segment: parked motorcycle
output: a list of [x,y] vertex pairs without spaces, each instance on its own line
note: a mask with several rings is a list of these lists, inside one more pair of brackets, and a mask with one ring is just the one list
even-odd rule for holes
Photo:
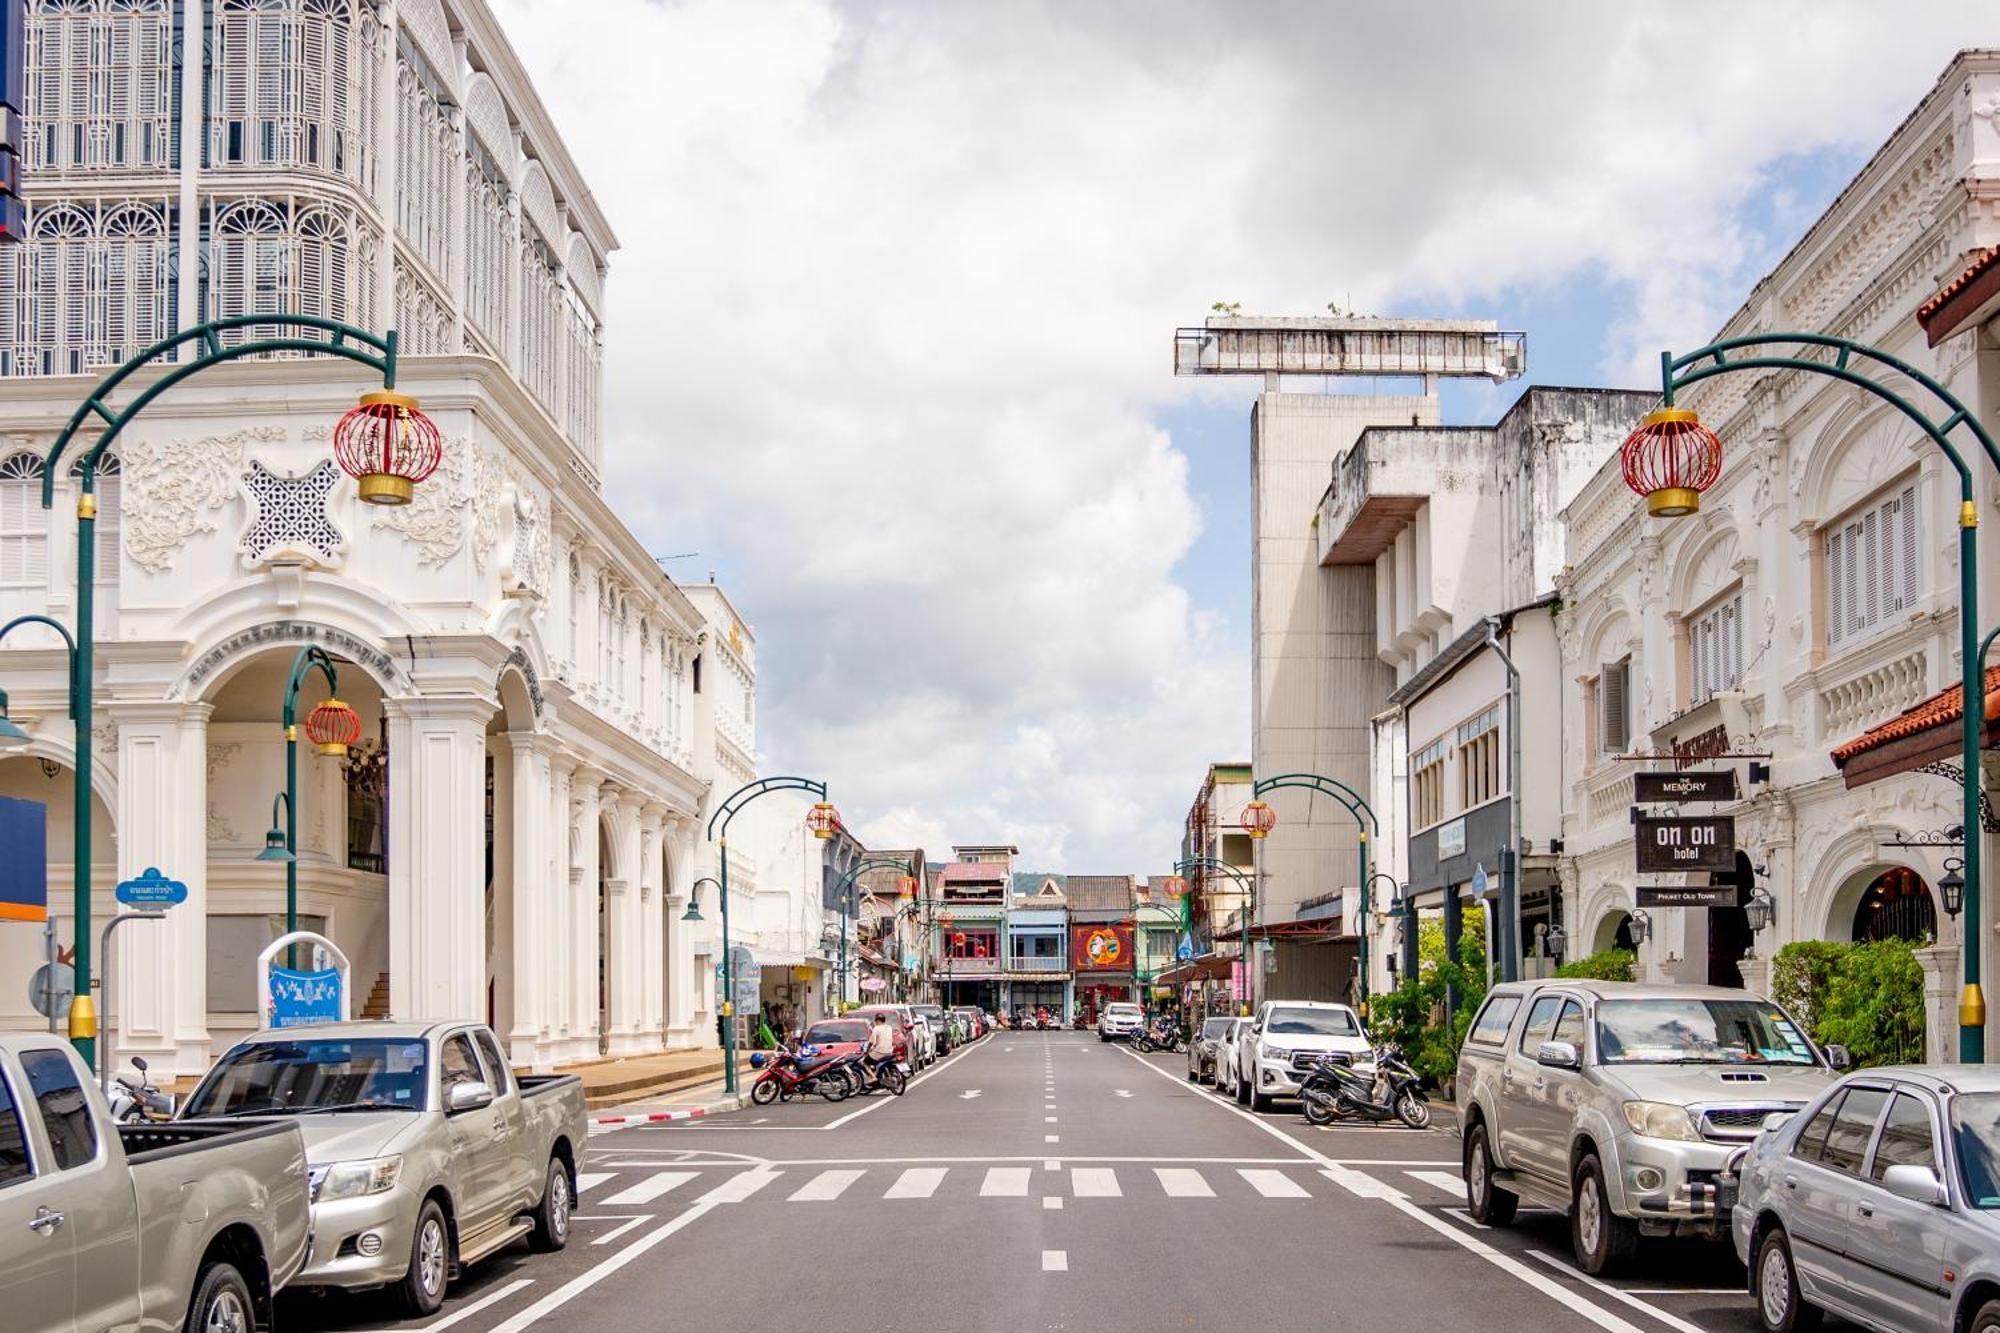
[[839,1102],[849,1095],[851,1085],[845,1071],[845,1058],[821,1059],[818,1047],[802,1046],[797,1049],[752,1053],[751,1064],[762,1071],[751,1087],[751,1100],[759,1106],[768,1106],[774,1102],[817,1093],[830,1102]]
[[1169,1023],[1160,1023],[1148,1028],[1143,1027],[1133,1034],[1132,1042],[1134,1050],[1144,1054],[1156,1050],[1171,1052],[1184,1052],[1186,1048],[1184,1038],[1176,1025]]
[[171,1119],[176,1108],[176,1099],[153,1085],[147,1075],[148,1066],[145,1058],[134,1056],[132,1062],[138,1073],[137,1081],[121,1073],[114,1079],[115,1089],[110,1098],[110,1110],[115,1123],[163,1123]]
[[898,1061],[885,1061],[879,1064],[872,1064],[863,1056],[855,1055],[844,1058],[845,1073],[849,1080],[852,1095],[865,1096],[878,1088],[883,1088],[901,1097],[907,1089],[909,1079],[908,1067]]
[[1372,1062],[1352,1066],[1333,1059],[1323,1059],[1307,1073],[1301,1084],[1300,1095],[1306,1120],[1315,1125],[1326,1125],[1344,1117],[1376,1122],[1400,1120],[1411,1128],[1428,1128],[1432,1116],[1417,1073],[1404,1061],[1400,1047],[1391,1042],[1375,1049]]

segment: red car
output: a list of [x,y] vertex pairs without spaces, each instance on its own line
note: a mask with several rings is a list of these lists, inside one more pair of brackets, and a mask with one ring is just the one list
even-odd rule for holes
[[865,1031],[861,1041],[866,1042],[865,1029],[872,1027],[876,1012],[887,1014],[889,1023],[895,1030],[895,1057],[899,1064],[913,1065],[910,1047],[913,1030],[913,1020],[909,1011],[897,1006],[861,1007],[851,1011],[841,1022],[859,1022]]
[[812,1025],[803,1038],[803,1043],[819,1048],[821,1060],[859,1052],[863,1050],[868,1039],[869,1023],[849,1018],[823,1020]]

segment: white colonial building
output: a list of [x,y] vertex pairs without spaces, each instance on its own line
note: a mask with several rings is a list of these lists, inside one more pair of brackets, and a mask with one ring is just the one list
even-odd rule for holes
[[[1932,846],[1960,824],[1960,785],[1950,773],[1902,771],[1850,786],[1832,752],[1958,681],[1958,477],[1916,427],[1877,397],[1816,373],[1725,374],[1680,395],[1723,439],[1723,474],[1693,518],[1651,519],[1610,461],[1566,509],[1570,567],[1560,581],[1566,790],[1564,911],[1573,955],[1631,940],[1635,900],[1633,790],[1634,753],[1769,755],[1769,782],[1748,781],[1734,806],[1742,873],[1776,900],[1775,924],[1754,939],[1741,904],[1652,908],[1639,959],[1648,978],[1758,986],[1774,949],[1793,939],[1925,939],[1932,1052],[1952,1056],[1962,936],[1935,891],[1953,847]],[[1933,348],[1916,316],[1929,297],[2000,240],[2000,52],[1966,52],[1952,63],[1926,97],[1716,336],[1800,330],[1847,336],[1886,350],[1941,380],[1992,425],[2000,381],[1991,307]],[[2000,581],[1998,478],[1972,447],[1982,523],[1981,579],[1989,598]],[[1702,763],[1752,777],[1747,758]],[[1990,929],[1980,942],[1989,979],[1995,953]],[[1920,401],[1924,393],[1906,380],[1894,387]]]
[[[687,887],[714,864],[699,823],[708,803],[753,772],[754,665],[717,590],[689,598],[620,521],[601,490],[600,347],[609,229],[483,0],[30,0],[26,174],[31,240],[0,259],[0,619],[32,611],[75,620],[75,487],[65,458],[52,511],[40,508],[41,456],[99,375],[156,340],[209,318],[266,311],[306,312],[402,336],[401,390],[418,397],[445,437],[444,463],[405,509],[367,507],[329,458],[329,429],[370,383],[361,367],[330,357],[247,360],[212,367],[166,394],[121,435],[102,486],[96,637],[94,914],[109,915],[115,881],[156,865],[190,890],[164,921],[124,928],[101,1013],[119,1056],[144,1053],[163,1073],[191,1073],[260,1018],[249,962],[283,922],[283,866],[257,861],[284,777],[281,698],[295,653],[314,643],[337,659],[340,693],[363,717],[365,742],[347,762],[300,754],[299,911],[355,961],[357,1005],[401,1018],[488,1016],[522,1066],[714,1042],[716,901],[684,923]],[[0,644],[0,677],[34,743],[0,762],[0,793],[48,803],[52,906],[68,941],[71,730],[57,641],[30,629]],[[0,1023],[31,1025],[22,979],[38,959],[33,927],[0,930]],[[301,713],[325,694],[310,680]]]

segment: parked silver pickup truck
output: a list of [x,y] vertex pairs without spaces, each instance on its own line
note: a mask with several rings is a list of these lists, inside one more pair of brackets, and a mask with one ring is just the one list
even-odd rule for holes
[[441,1306],[448,1282],[464,1268],[524,1236],[539,1250],[561,1249],[569,1238],[577,1163],[585,1146],[587,1122],[581,1081],[572,1076],[515,1077],[489,1028],[471,1023],[413,1024],[350,1022],[268,1031],[254,1035],[227,1052],[190,1096],[183,1113],[190,1116],[294,1116],[305,1137],[316,1239],[312,1261],[293,1285],[362,1288],[393,1285],[398,1301],[412,1314],[429,1314]]
[[270,1328],[273,1296],[306,1262],[310,1237],[305,1152],[298,1127],[285,1122],[115,1125],[93,1079],[71,1047],[53,1036],[0,1035],[0,1326],[18,1333]]
[[1569,1213],[1576,1260],[1591,1275],[1613,1270],[1634,1252],[1639,1236],[1695,1231],[1717,1238],[1727,1233],[1732,1202],[1724,1172],[1732,1153],[1755,1138],[1770,1114],[1797,1110],[1830,1083],[1846,1054],[1835,1048],[1823,1056],[1778,1005],[1741,990],[1574,980],[1551,980],[1496,986],[1475,1016],[1460,1054],[1455,1095],[1461,1109],[1463,1164],[1470,1213],[1482,1224],[1506,1225],[1522,1199]]

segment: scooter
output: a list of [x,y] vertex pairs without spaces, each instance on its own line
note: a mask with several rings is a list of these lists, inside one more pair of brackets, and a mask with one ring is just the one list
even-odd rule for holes
[[877,1088],[884,1088],[899,1097],[905,1093],[909,1080],[908,1066],[899,1061],[889,1060],[874,1065],[861,1054],[843,1057],[844,1072],[849,1079],[852,1095],[865,1096]]
[[[1307,1121],[1319,1127],[1347,1117],[1379,1123],[1399,1119],[1410,1128],[1427,1128],[1432,1116],[1418,1076],[1403,1059],[1400,1047],[1391,1042],[1374,1050],[1373,1062],[1354,1067],[1331,1059],[1323,1059],[1304,1076],[1299,1094]],[[1384,1090],[1380,1101],[1376,1095],[1378,1086]]]
[[1149,1029],[1143,1027],[1134,1033],[1132,1040],[1134,1050],[1140,1053],[1149,1053],[1155,1050],[1178,1052],[1185,1051],[1185,1042],[1176,1026],[1161,1024]]
[[789,1102],[794,1095],[807,1096],[817,1093],[830,1102],[839,1102],[849,1095],[851,1085],[844,1071],[844,1059],[819,1060],[819,1048],[802,1045],[795,1051],[754,1052],[751,1057],[752,1067],[763,1071],[751,1087],[751,1101],[760,1106],[767,1106],[781,1099]]
[[110,1099],[110,1112],[116,1123],[163,1123],[171,1119],[176,1108],[176,1098],[159,1090],[147,1076],[148,1065],[143,1057],[134,1056],[132,1062],[138,1073],[138,1082],[121,1073],[114,1080],[116,1089]]

